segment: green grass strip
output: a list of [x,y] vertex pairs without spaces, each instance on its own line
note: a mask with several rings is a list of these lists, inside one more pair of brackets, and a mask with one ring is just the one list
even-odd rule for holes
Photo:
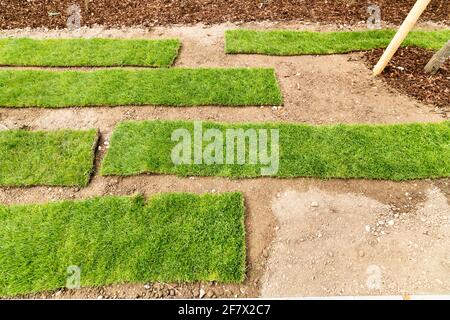
[[[349,32],[327,32],[293,31],[282,30],[274,31],[236,30],[230,30],[226,32],[226,52],[235,54],[239,53],[252,54],[282,55],[331,54],[346,53],[356,51],[360,51],[387,47],[389,43],[395,34],[394,30],[353,31]],[[440,49],[450,38],[450,30],[443,30],[439,31],[412,31],[404,42],[402,46],[416,46],[434,50]]]
[[97,130],[81,131],[66,130],[45,132],[41,131],[8,130],[0,132],[0,186],[26,186],[43,185],[66,186],[84,186],[88,184],[93,168],[95,147],[97,142]]
[[243,282],[245,274],[245,241],[243,196],[239,193],[209,194],[201,195],[175,193],[153,196],[146,203],[142,197],[102,197],[79,201],[71,201],[34,205],[0,206],[0,296],[8,296],[31,293],[65,287],[68,276],[67,267],[78,266],[81,270],[80,277],[81,287],[128,283],[142,283],[150,281],[172,282],[215,281],[230,283]]
[[35,40],[27,38],[6,38],[0,40],[0,65],[25,66],[65,67],[88,66],[92,67],[125,66],[133,66],[166,67],[171,66],[178,54],[180,43],[178,40],[131,40],[109,39],[57,39]]
[[[279,129],[279,169],[275,177],[361,178],[393,180],[401,180],[446,177],[450,177],[450,122],[434,124],[368,125],[335,125],[315,126],[295,124],[268,123],[264,124],[227,124],[204,122],[202,128],[203,135],[210,128],[218,129],[224,142],[222,152],[226,159],[226,129],[268,129],[268,156],[275,153],[271,146],[272,129]],[[249,139],[245,144],[247,157],[244,165],[237,164],[235,160],[230,164],[196,164],[194,147],[201,139],[194,140],[194,123],[178,121],[148,121],[146,122],[124,122],[119,124],[113,133],[109,150],[103,162],[101,171],[103,175],[134,175],[142,173],[174,174],[181,176],[218,176],[235,178],[258,177],[262,175],[261,167],[270,167],[270,162],[263,163],[260,157],[256,164],[250,164],[248,156]],[[172,132],[181,128],[188,130],[192,148],[188,164],[175,165],[172,160],[172,151],[182,140],[172,140]],[[216,137],[203,142],[203,157],[211,143],[220,138]]]
[[246,68],[226,69],[202,69],[169,68],[165,69],[130,70],[118,69],[99,70],[86,72],[82,71],[68,71],[58,72],[42,70],[0,70],[0,107],[49,107],[98,106],[143,105],[189,106],[210,105],[242,106],[253,105],[280,105],[282,101],[281,93],[273,69],[250,69]]

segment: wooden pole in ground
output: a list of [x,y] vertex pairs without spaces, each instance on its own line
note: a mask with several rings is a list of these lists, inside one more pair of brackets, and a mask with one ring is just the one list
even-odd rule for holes
[[437,52],[436,52],[424,68],[425,72],[432,74],[436,74],[438,70],[442,67],[444,63],[450,56],[450,40]]
[[398,49],[411,30],[414,26],[421,15],[431,1],[432,0],[418,0],[404,21],[389,45],[384,52],[382,56],[376,65],[373,70],[373,75],[379,75],[383,71]]

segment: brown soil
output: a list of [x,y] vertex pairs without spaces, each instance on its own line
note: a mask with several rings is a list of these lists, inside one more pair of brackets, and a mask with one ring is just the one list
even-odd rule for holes
[[[290,297],[340,295],[390,295],[425,294],[448,294],[450,290],[450,256],[448,252],[450,224],[450,206],[444,194],[437,187],[420,194],[420,198],[426,197],[426,201],[409,211],[404,208],[394,208],[365,195],[348,193],[331,193],[323,190],[311,189],[306,192],[288,190],[276,197],[273,202],[273,210],[278,219],[280,227],[270,250],[268,266],[262,282],[262,297]],[[405,193],[405,198],[412,198],[409,193]]]
[[[426,49],[413,47],[407,48],[400,48],[383,73],[382,76],[388,84],[402,93],[413,97],[425,103],[432,104],[440,108],[443,114],[450,113],[450,59],[447,59],[443,66],[435,75],[431,75],[425,72],[424,68],[435,52]],[[378,49],[367,52],[364,56],[370,67],[373,67],[383,53],[383,49]]]
[[[130,177],[102,177],[95,173],[89,186],[83,189],[38,187],[28,188],[0,188],[0,204],[45,202],[66,199],[81,199],[102,195],[126,195],[141,193],[147,196],[160,192],[211,192],[240,191],[244,193],[246,206],[247,260],[247,280],[241,285],[225,285],[212,283],[178,284],[129,284],[69,291],[65,290],[34,295],[31,297],[64,298],[112,298],[205,297],[257,297],[261,294],[272,295],[266,290],[277,274],[295,278],[291,273],[283,273],[273,262],[273,257],[295,255],[295,250],[302,249],[301,254],[310,259],[325,252],[325,248],[341,258],[331,265],[337,270],[345,270],[349,261],[353,263],[353,273],[348,272],[339,278],[326,268],[316,267],[319,277],[306,277],[296,284],[301,290],[294,292],[287,288],[284,294],[317,295],[395,294],[405,291],[412,293],[447,293],[449,275],[436,267],[428,273],[428,262],[407,265],[410,275],[421,275],[405,279],[401,269],[403,261],[393,262],[392,254],[399,251],[404,259],[425,256],[414,256],[416,251],[407,251],[399,240],[407,241],[411,235],[395,227],[389,232],[397,241],[384,242],[384,236],[379,243],[375,235],[362,239],[360,229],[354,230],[351,226],[376,225],[379,214],[404,214],[407,228],[428,232],[429,236],[416,238],[413,244],[428,251],[432,266],[441,263],[445,271],[448,263],[441,250],[450,236],[450,230],[444,228],[437,233],[435,223],[428,225],[417,212],[423,212],[426,217],[435,215],[433,209],[426,205],[430,198],[430,190],[437,190],[439,207],[444,209],[440,223],[444,225],[444,216],[449,214],[443,199],[450,199],[449,179],[400,182],[357,180],[278,179],[255,179],[233,180],[218,178],[182,178],[171,176],[145,175]],[[334,123],[393,123],[442,121],[443,117],[428,106],[392,90],[381,79],[373,78],[363,59],[363,54],[323,56],[278,57],[223,54],[223,31],[235,25],[220,25],[208,27],[198,26],[185,27],[155,28],[150,31],[131,29],[114,30],[88,29],[72,32],[64,31],[42,32],[33,30],[0,32],[0,36],[66,37],[73,36],[113,36],[154,38],[163,37],[179,37],[184,45],[176,66],[204,67],[209,66],[232,67],[271,66],[275,68],[285,99],[285,105],[280,108],[263,107],[235,108],[213,107],[175,108],[147,106],[140,107],[43,109],[14,109],[0,108],[0,128],[21,128],[51,130],[63,128],[99,128],[101,136],[96,164],[97,168],[106,151],[112,130],[121,120],[174,119],[254,122],[269,121],[302,122],[315,124]],[[285,224],[274,208],[275,201],[291,191],[300,194],[303,203],[318,202],[319,208],[329,208],[319,218],[304,226],[296,222],[306,233],[312,234],[324,226],[323,237],[307,239],[307,247],[296,247],[294,242],[277,248],[276,244]],[[368,264],[387,266],[393,271],[391,277],[383,276],[384,285],[381,290],[374,292],[345,285],[354,281],[363,281]],[[357,243],[370,259],[359,259],[355,254],[355,246],[342,246],[346,243]],[[358,197],[354,207],[342,204],[353,197]],[[298,264],[293,270],[297,274],[302,273],[306,264]],[[362,211],[355,207],[362,204],[364,214],[349,214]],[[309,190],[319,190],[319,197]]]
[[[383,0],[255,0],[157,0],[150,1],[118,0],[37,0],[30,1],[0,0],[0,29],[35,27],[61,28],[65,27],[68,16],[67,11],[68,6],[76,3],[81,7],[82,25],[90,26],[97,24],[112,27],[143,25],[147,26],[177,24],[189,24],[202,22],[206,24],[226,22],[242,22],[270,20],[275,21],[305,21],[354,24],[362,21],[366,21],[369,15],[367,11],[368,4],[376,4],[380,6],[383,21],[398,24],[404,19],[416,0],[403,0],[399,1]],[[446,0],[433,0],[422,17],[422,21],[449,22],[450,3]]]

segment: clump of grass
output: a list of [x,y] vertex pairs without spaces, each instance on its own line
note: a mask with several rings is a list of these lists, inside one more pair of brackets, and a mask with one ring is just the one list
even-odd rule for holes
[[42,70],[0,70],[0,107],[49,107],[53,108],[79,106],[157,105],[176,106],[221,105],[234,106],[261,105],[280,105],[282,101],[281,93],[273,69],[246,68],[224,69],[207,69],[169,68],[165,69],[130,70],[118,69],[99,70],[87,72],[79,71],[68,71],[58,72]]
[[164,40],[133,40],[111,39],[53,39],[37,40],[26,38],[6,38],[0,40],[0,65],[19,66],[73,67],[80,66],[88,66],[92,67],[99,66],[105,67],[112,66],[136,66],[159,67],[170,67],[179,53],[180,41],[172,39]]
[[243,196],[239,193],[233,193],[197,195],[182,193],[156,195],[150,198],[146,205],[142,197],[102,197],[79,201],[71,201],[34,205],[0,206],[0,296],[11,296],[61,288],[66,286],[68,266],[80,267],[80,283],[81,287],[128,283],[143,283],[151,281],[171,282],[216,281],[231,283],[243,281],[245,273],[245,241]]
[[95,148],[98,136],[97,130],[77,131],[70,130],[50,131],[5,130],[0,132],[0,186],[28,186],[41,185],[64,186],[86,186],[90,180],[90,176],[93,170]]
[[[387,47],[395,33],[395,30],[344,31],[346,32],[321,32],[281,30],[267,31],[245,30],[230,30],[226,32],[226,53],[234,53],[279,55],[334,54],[375,49]],[[439,31],[412,31],[402,45],[407,46],[416,46],[434,50],[440,49],[450,37],[450,30],[443,30]]]
[[[256,129],[279,129],[279,169],[275,176],[284,178],[299,177],[340,178],[357,178],[399,180],[450,177],[450,122],[432,124],[364,125],[333,125],[315,126],[296,124],[275,123],[257,124],[230,124],[202,122],[203,130],[214,128],[224,135],[227,129]],[[192,157],[190,164],[175,165],[171,158],[173,149],[181,142],[171,140],[173,131],[183,128],[188,130],[192,139],[194,130],[194,123],[183,121],[147,121],[143,122],[123,122],[114,130],[109,150],[102,164],[101,174],[106,175],[134,175],[144,173],[173,174],[184,176],[218,176],[236,178],[257,177],[261,176],[261,168],[266,166],[260,163],[250,164],[248,160],[248,141],[246,145],[246,161],[244,165],[236,164],[195,164]],[[203,152],[212,141],[203,141]],[[228,151],[223,144],[223,155]],[[192,156],[194,153],[194,143],[192,143]]]

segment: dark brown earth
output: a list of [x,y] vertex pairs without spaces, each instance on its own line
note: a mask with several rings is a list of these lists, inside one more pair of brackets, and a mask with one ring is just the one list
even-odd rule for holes
[[[444,65],[435,75],[431,75],[425,72],[424,68],[435,52],[426,49],[413,47],[400,48],[383,73],[382,76],[388,84],[400,92],[415,98],[425,103],[434,105],[440,108],[443,113],[450,112],[450,60],[447,60]],[[366,53],[365,57],[370,67],[373,67],[383,53],[383,49],[376,49]]]
[[[71,4],[77,4],[81,7],[82,25],[90,26],[97,24],[108,26],[152,26],[157,25],[203,23],[208,24],[226,22],[243,22],[268,20],[275,21],[290,21],[294,20],[318,22],[345,23],[354,24],[362,21],[366,21],[369,15],[367,11],[368,5],[373,4],[379,5],[381,9],[381,19],[385,22],[398,24],[404,19],[416,0],[400,0],[396,1],[388,0],[154,0],[150,1],[140,0],[136,1],[128,0],[29,0],[25,1],[9,0],[0,0],[0,29],[5,29],[31,27],[65,28],[68,16],[67,9]],[[421,20],[448,23],[450,18],[450,0],[432,0]]]

